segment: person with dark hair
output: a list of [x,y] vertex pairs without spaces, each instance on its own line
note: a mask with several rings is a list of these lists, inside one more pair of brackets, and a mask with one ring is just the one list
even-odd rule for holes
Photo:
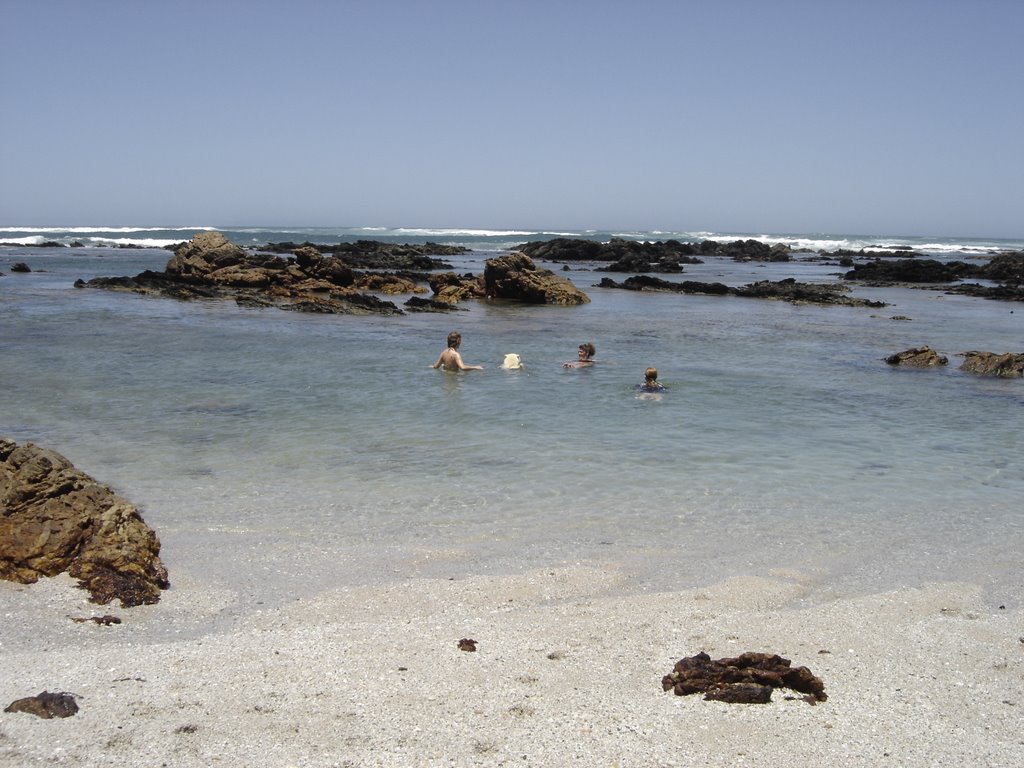
[[588,367],[594,364],[594,358],[596,351],[594,344],[587,342],[579,345],[578,350],[578,360],[564,363],[564,368],[577,368]]
[[483,370],[482,366],[465,364],[458,349],[461,344],[461,335],[458,331],[453,331],[448,334],[447,341],[447,348],[442,352],[437,360],[431,367],[435,369],[441,368],[446,371],[454,372],[472,370]]

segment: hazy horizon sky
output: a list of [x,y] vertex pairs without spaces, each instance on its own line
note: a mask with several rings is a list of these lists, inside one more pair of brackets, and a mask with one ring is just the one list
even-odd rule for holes
[[0,0],[0,104],[0,226],[372,226],[846,233],[1024,238],[1024,59],[1019,55],[1024,6],[1019,0],[696,2],[500,2],[476,1],[262,2]]

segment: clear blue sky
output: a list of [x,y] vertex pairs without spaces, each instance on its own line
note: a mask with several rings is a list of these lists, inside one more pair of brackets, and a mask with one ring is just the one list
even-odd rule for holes
[[1024,237],[1024,2],[1017,0],[662,2],[513,1],[345,2],[0,0],[0,225],[290,225],[665,229]]

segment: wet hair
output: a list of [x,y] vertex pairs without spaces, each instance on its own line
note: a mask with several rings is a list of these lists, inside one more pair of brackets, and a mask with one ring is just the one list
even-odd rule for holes
[[448,334],[447,339],[447,346],[453,349],[457,349],[461,343],[461,334],[457,331],[453,331]]
[[656,368],[652,367],[648,367],[645,371],[645,380],[648,382],[652,382],[656,381],[658,376],[658,372]]
[[595,345],[589,342],[579,344],[579,350],[584,352],[587,358],[592,358],[596,354],[596,350]]

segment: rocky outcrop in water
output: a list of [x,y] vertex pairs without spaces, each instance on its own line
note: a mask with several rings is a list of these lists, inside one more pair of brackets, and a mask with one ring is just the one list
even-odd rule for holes
[[483,278],[486,295],[490,298],[506,299],[535,304],[577,305],[589,303],[589,297],[566,278],[557,275],[550,270],[537,268],[532,259],[524,253],[514,253],[487,260]]
[[698,249],[693,243],[682,243],[676,240],[649,242],[634,241],[621,238],[612,238],[607,242],[576,238],[557,238],[547,241],[534,241],[519,246],[517,250],[536,260],[559,262],[590,261],[595,262],[612,262],[609,266],[600,268],[604,271],[619,272],[658,272],[677,273],[681,271],[681,264],[697,264],[703,261],[697,257]]
[[435,295],[435,300],[448,304],[453,305],[464,299],[471,299],[486,298],[486,292],[482,275],[474,275],[470,274],[458,275],[454,271],[432,275],[428,278],[428,282]]
[[1008,353],[1000,354],[989,352],[970,351],[963,353],[964,361],[961,365],[960,369],[973,374],[1006,378],[1015,378],[1024,376],[1024,353]]
[[807,695],[803,698],[813,704],[827,699],[823,682],[806,667],[792,667],[790,660],[773,654],[746,652],[735,658],[725,658],[713,661],[708,654],[701,652],[692,657],[684,658],[677,662],[672,671],[662,679],[663,691],[672,691],[677,695],[704,693],[704,700],[718,700],[736,703],[769,703],[774,688],[788,688]]
[[939,354],[926,345],[922,347],[913,348],[896,353],[885,358],[885,362],[890,365],[922,368],[947,365],[948,358]]
[[422,244],[401,244],[370,240],[359,240],[351,243],[323,244],[285,242],[268,244],[258,250],[280,254],[294,254],[300,249],[312,249],[325,256],[333,256],[352,267],[367,269],[404,270],[424,270],[451,269],[451,264],[435,256],[457,256],[471,251],[463,246],[443,245],[429,242]]
[[976,273],[977,267],[963,262],[942,262],[932,259],[911,258],[892,261],[877,260],[858,265],[843,275],[843,279],[868,282],[872,284],[921,283],[948,283]]
[[233,299],[244,307],[273,307],[295,311],[341,314],[403,314],[395,304],[361,291],[398,292],[415,290],[414,282],[405,278],[362,275],[338,257],[325,257],[314,247],[299,248],[287,259],[275,254],[259,253],[251,254],[229,241],[220,232],[202,232],[177,248],[163,272],[146,271],[133,277],[96,278],[88,281],[77,281],[74,286],[129,291],[184,300],[208,298]]
[[634,276],[620,283],[607,278],[601,280],[598,287],[643,291],[659,291],[692,294],[728,295],[749,298],[763,298],[780,300],[798,304],[805,303],[867,307],[885,307],[884,302],[855,298],[846,295],[848,288],[841,285],[800,283],[791,278],[778,281],[760,281],[733,289],[721,283],[707,283],[696,281],[674,282],[650,276]]
[[753,239],[741,240],[725,243],[709,240],[697,243],[684,243],[677,240],[650,242],[633,241],[622,238],[611,238],[608,243],[578,238],[557,238],[547,241],[535,241],[519,246],[518,250],[535,259],[558,262],[577,261],[612,262],[609,266],[601,268],[601,271],[620,272],[634,272],[677,273],[682,270],[681,264],[698,264],[704,262],[699,256],[722,256],[738,261],[761,261],[772,262],[789,261],[791,250],[783,243],[769,244]]
[[160,543],[155,533],[146,525],[135,506],[75,467],[61,454],[28,443],[21,446],[0,437],[0,579],[32,584],[41,576],[53,576],[66,571],[91,593],[91,601],[105,605],[116,599],[125,607],[158,602],[161,590],[169,587],[167,573],[159,557]]

